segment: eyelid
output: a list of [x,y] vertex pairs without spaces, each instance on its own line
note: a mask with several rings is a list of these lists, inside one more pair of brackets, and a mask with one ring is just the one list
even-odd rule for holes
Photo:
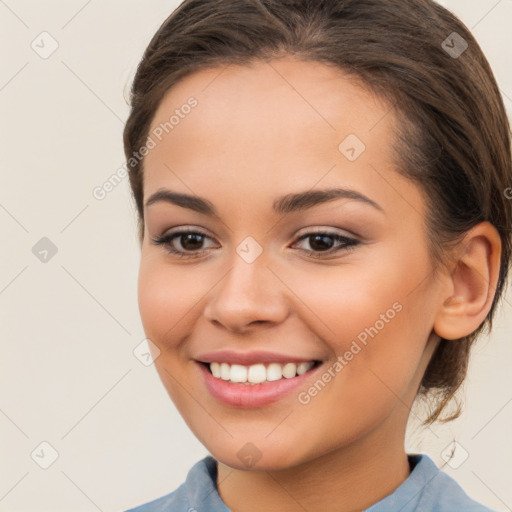
[[[332,258],[354,249],[362,243],[357,236],[341,234],[332,227],[318,227],[312,227],[304,228],[305,232],[301,234],[294,234],[293,246],[317,234],[321,234],[334,239],[336,243],[340,244],[324,251],[317,251],[304,249],[300,249],[301,252],[309,257],[319,260]],[[184,251],[173,248],[173,243],[175,239],[184,234],[191,233],[195,234],[211,240],[215,240],[201,228],[190,225],[184,226],[177,226],[163,233],[163,235],[151,238],[151,243],[158,246],[162,245],[167,251],[167,252],[175,257],[191,260],[203,257],[211,248],[205,248],[192,251]]]
[[303,234],[313,234],[317,233],[343,236],[347,238],[353,238],[359,240],[360,238],[358,235],[348,230],[333,226],[322,226],[318,227],[311,227],[303,228],[293,235],[296,237],[301,237],[303,231]]
[[351,251],[360,246],[362,242],[356,237],[352,235],[348,236],[325,228],[321,228],[317,230],[310,230],[296,237],[292,247],[300,242],[318,234],[334,239],[335,243],[334,247],[324,251],[318,251],[303,249],[300,251],[313,259],[322,260],[326,260],[339,257]]
[[161,235],[157,237],[161,239],[168,238],[174,235],[179,234],[183,234],[189,233],[198,234],[215,241],[215,237],[206,230],[202,228],[191,225],[183,225],[181,226],[176,226],[166,231]]
[[189,259],[200,258],[209,249],[204,249],[196,251],[184,251],[173,249],[173,241],[181,235],[189,233],[196,234],[208,239],[215,240],[201,228],[191,225],[183,225],[181,226],[176,226],[166,231],[161,235],[154,236],[150,237],[150,242],[154,245],[161,246],[170,254],[175,257]]
[[[318,233],[330,235],[337,235],[349,238],[356,238],[359,242],[359,238],[355,233],[332,226],[318,226],[314,227],[307,227],[300,230],[292,235],[295,243],[304,236]],[[167,238],[178,233],[196,233],[211,239],[215,238],[202,228],[192,225],[185,225],[181,226],[176,226],[166,231],[157,238]],[[339,232],[341,229],[342,233]]]

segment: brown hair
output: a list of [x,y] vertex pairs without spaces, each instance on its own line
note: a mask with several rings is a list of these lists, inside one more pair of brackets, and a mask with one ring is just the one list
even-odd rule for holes
[[[129,164],[129,178],[139,217],[139,241],[143,240],[143,160],[137,151],[145,145],[154,115],[165,93],[182,78],[196,71],[231,64],[247,65],[254,59],[268,60],[288,55],[336,66],[387,99],[399,115],[400,125],[397,135],[398,172],[417,183],[423,191],[427,206],[426,227],[430,242],[430,251],[436,269],[442,264],[446,249],[459,242],[467,231],[481,221],[490,221],[499,232],[502,242],[500,274],[491,309],[486,319],[474,333],[457,340],[442,340],[432,358],[421,383],[418,395],[434,397],[433,408],[424,424],[437,420],[464,380],[471,346],[486,324],[491,328],[496,306],[503,293],[511,258],[512,203],[505,192],[512,183],[510,131],[501,95],[490,67],[478,44],[464,24],[448,11],[431,0],[185,0],[163,23],[149,44],[138,67],[131,89],[131,110],[124,131],[125,154]],[[443,420],[447,421],[460,415],[460,405],[454,413]]]

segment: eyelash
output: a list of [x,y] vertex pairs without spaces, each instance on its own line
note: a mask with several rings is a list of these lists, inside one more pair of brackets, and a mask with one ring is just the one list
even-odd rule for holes
[[[335,242],[342,242],[343,245],[323,251],[314,251],[302,250],[309,256],[316,258],[321,258],[325,256],[329,256],[335,253],[352,249],[360,243],[358,240],[335,233],[326,231],[313,231],[300,236],[295,242],[299,242],[310,237],[321,235],[334,239]],[[208,235],[196,230],[190,229],[185,229],[163,236],[158,236],[151,239],[154,245],[162,245],[170,253],[181,258],[196,258],[202,256],[201,250],[188,253],[176,250],[172,245],[174,239],[186,234],[193,234],[208,238]]]

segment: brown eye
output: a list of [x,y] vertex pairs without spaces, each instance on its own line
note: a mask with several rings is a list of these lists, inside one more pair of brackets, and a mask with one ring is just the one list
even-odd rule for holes
[[309,236],[310,241],[309,243],[313,250],[318,251],[324,251],[328,250],[332,248],[331,246],[333,242],[333,237],[324,235],[317,234]]
[[156,237],[151,240],[154,245],[163,245],[167,251],[174,255],[181,257],[198,257],[205,253],[205,249],[203,246],[205,240],[212,240],[205,234],[197,231],[189,230],[180,230],[160,237]]
[[185,250],[190,251],[194,251],[200,249],[203,242],[203,235],[196,233],[187,233],[185,234],[180,234],[178,239],[181,245]]
[[[337,233],[323,232],[316,232],[314,233],[307,233],[299,237],[298,241],[308,240],[311,249],[303,249],[304,252],[309,255],[315,257],[321,257],[325,255],[330,255],[356,246],[360,243],[358,240],[341,235]],[[339,246],[333,246],[337,242]]]

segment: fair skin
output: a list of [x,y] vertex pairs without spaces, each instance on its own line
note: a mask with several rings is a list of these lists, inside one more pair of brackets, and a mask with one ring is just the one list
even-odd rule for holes
[[[367,508],[395,490],[410,474],[404,443],[406,423],[424,371],[441,337],[454,339],[471,333],[482,323],[491,306],[499,269],[500,239],[495,229],[486,222],[474,227],[457,249],[451,266],[434,277],[424,225],[426,212],[421,190],[396,172],[396,159],[391,146],[397,120],[387,104],[340,71],[322,64],[287,58],[240,67],[234,65],[194,73],[168,91],[155,114],[150,132],[194,95],[199,104],[151,150],[144,160],[144,203],[161,188],[205,198],[217,209],[218,218],[161,200],[146,207],[139,279],[139,305],[145,332],[161,352],[154,363],[168,393],[191,430],[218,461],[217,487],[224,502],[233,512],[320,510],[356,511]],[[322,361],[315,380],[345,354],[354,340],[397,302],[402,308],[307,405],[299,402],[295,391],[268,405],[256,408],[233,407],[218,401],[206,388],[197,358],[204,350],[271,351]],[[293,193],[342,187],[361,193],[379,207],[346,196],[282,215],[273,211],[272,204],[279,197]],[[198,257],[178,257],[151,240],[180,227],[206,235],[183,246],[178,235],[171,246],[185,254],[198,253]],[[344,245],[327,238],[331,253],[325,256],[312,236],[298,241],[300,235],[317,231],[356,239],[359,244],[333,252]],[[352,162],[337,147],[350,134],[355,134],[367,148]],[[264,251],[250,264],[237,254],[236,247],[250,235]],[[261,457],[250,470],[236,454],[248,442],[256,447]]]

